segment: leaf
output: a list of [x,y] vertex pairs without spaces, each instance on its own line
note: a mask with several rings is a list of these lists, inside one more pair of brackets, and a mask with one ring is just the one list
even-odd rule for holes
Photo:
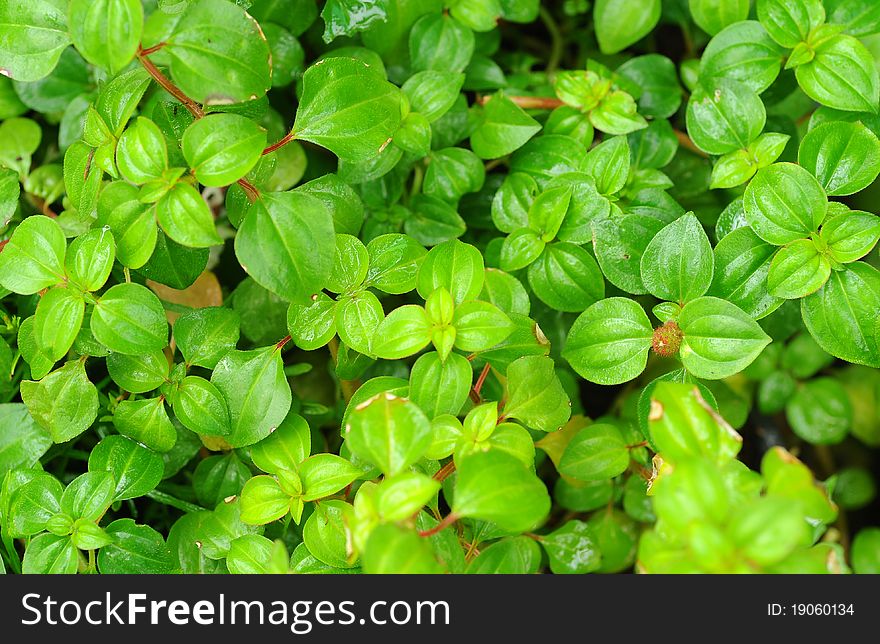
[[437,13],[431,13],[420,18],[413,26],[409,36],[409,50],[413,71],[433,70],[456,73],[464,71],[472,57],[475,45],[473,32],[450,16]]
[[423,115],[430,122],[436,121],[450,110],[458,97],[465,77],[463,74],[440,70],[426,70],[417,72],[408,78],[401,88],[409,101],[412,110]]
[[218,388],[225,398],[229,407],[231,423],[231,432],[225,439],[234,447],[241,447],[255,443],[269,435],[286,417],[291,404],[291,390],[285,375],[279,346],[273,346],[247,351],[230,351],[217,363],[210,381]]
[[481,551],[479,556],[470,561],[465,572],[469,574],[532,574],[537,573],[541,565],[541,550],[536,541],[530,538],[521,535],[501,539],[493,543],[488,547]]
[[596,571],[600,567],[602,555],[599,543],[590,525],[584,521],[571,520],[541,539],[540,542],[547,553],[551,571],[555,574],[584,574]]
[[89,472],[108,472],[112,474],[115,481],[114,501],[140,497],[155,489],[164,476],[164,466],[161,456],[125,437],[111,435],[102,439],[93,449],[89,457]]
[[348,416],[343,435],[350,450],[359,457],[378,466],[386,475],[391,476],[401,472],[421,458],[431,444],[432,435],[429,420],[415,403],[386,392],[378,394],[358,405]]
[[429,164],[424,176],[423,189],[424,194],[453,203],[457,202],[463,195],[480,190],[485,182],[485,167],[478,157],[471,151],[463,148],[451,147],[434,151],[428,156]]
[[744,196],[745,219],[759,237],[772,244],[783,245],[804,237],[817,230],[824,218],[828,207],[825,192],[814,177],[802,167],[789,163],[776,163],[759,171],[747,187]]
[[159,200],[156,206],[156,217],[163,230],[168,237],[178,243],[188,247],[201,248],[221,244],[222,240],[216,232],[213,217],[207,205],[195,188],[185,183],[178,183]]
[[546,243],[532,228],[521,228],[514,231],[504,239],[500,254],[500,262],[501,268],[507,271],[515,271],[527,267],[540,257],[546,247]]
[[826,377],[812,380],[803,384],[788,402],[785,408],[786,417],[792,429],[797,436],[811,444],[824,445],[840,443],[846,437],[852,424],[853,413],[850,400],[844,387],[836,380]]
[[231,574],[266,574],[270,572],[267,567],[272,555],[274,543],[261,535],[253,534],[245,534],[231,541],[229,553],[226,559],[226,564]]
[[306,502],[313,501],[332,495],[346,487],[362,475],[362,471],[345,459],[333,454],[320,453],[309,457],[300,463],[298,473],[302,481],[302,500]]
[[385,234],[372,239],[367,245],[369,257],[369,266],[365,284],[387,293],[400,294],[413,290],[416,286],[419,268],[427,251],[419,244],[408,236],[399,234]]
[[660,299],[677,302],[681,305],[704,294],[710,286],[714,272],[714,258],[708,237],[695,215],[689,214],[674,221],[662,229],[650,242],[641,257],[641,268],[642,280],[649,292]]
[[861,42],[851,36],[841,34],[830,38],[815,46],[815,57],[808,63],[798,66],[795,71],[799,85],[808,96],[824,105],[846,111],[864,111],[876,113],[880,95],[880,76],[870,53]]
[[391,360],[403,358],[415,354],[430,343],[431,336],[430,332],[431,326],[423,308],[416,305],[406,305],[395,309],[379,323],[375,331],[375,336],[372,343],[372,351],[378,357]]
[[110,227],[116,243],[116,255],[120,263],[129,268],[136,269],[143,267],[153,255],[157,240],[157,229],[155,219],[155,211],[149,206],[138,201],[138,188],[122,181],[111,182],[101,193],[98,202],[98,222]]
[[413,365],[410,376],[409,396],[413,403],[419,406],[431,420],[445,414],[458,415],[468,398],[473,378],[473,371],[467,359],[456,353],[450,353],[446,360],[442,362],[437,352],[430,352],[419,357]]
[[99,550],[97,560],[98,569],[103,574],[170,574],[174,569],[172,555],[161,534],[149,526],[136,524],[133,519],[119,519],[106,526],[106,532],[114,541]]
[[48,217],[36,215],[26,218],[18,225],[0,255],[0,285],[9,290],[24,295],[29,295],[63,281],[66,244],[64,234],[58,224]]
[[132,393],[144,393],[155,389],[162,385],[168,377],[170,370],[168,359],[160,348],[141,355],[128,355],[117,353],[111,353],[107,358],[107,367],[112,380],[123,389]]
[[61,510],[74,519],[84,519],[95,522],[104,514],[111,504],[116,490],[116,482],[113,475],[107,471],[90,471],[76,477],[68,484],[63,493],[60,502]]
[[161,179],[168,167],[168,156],[167,145],[163,133],[154,122],[144,117],[138,117],[135,122],[127,127],[120,138],[116,150],[116,163],[123,176],[132,183],[140,185],[153,180]]
[[44,530],[48,521],[60,511],[60,501],[63,491],[62,485],[52,476],[43,472],[38,472],[29,480],[21,484],[13,490],[8,498],[8,507],[4,509],[4,521],[9,521],[4,527],[10,536],[17,537],[23,537],[36,534]]
[[177,346],[188,364],[213,369],[221,358],[229,351],[234,349],[239,339],[240,317],[232,310],[222,307],[205,307],[187,312],[180,316],[174,324],[174,336]]
[[529,284],[537,297],[550,307],[560,311],[579,312],[603,298],[605,293],[604,279],[597,263],[588,253],[578,246],[563,242],[548,245],[538,259],[529,266],[528,275]]
[[452,325],[455,329],[455,337],[454,346],[462,351],[471,352],[479,352],[493,347],[504,341],[513,332],[513,324],[503,312],[495,306],[486,302],[474,301],[467,301],[456,307],[452,321]]
[[821,253],[812,239],[803,239],[795,241],[780,249],[771,262],[767,283],[770,294],[776,297],[788,299],[796,299],[804,297],[818,290],[828,279],[831,273],[831,265],[828,257]]
[[594,11],[595,31],[601,52],[606,55],[617,53],[640,40],[653,30],[661,15],[661,0],[596,0]]
[[352,509],[351,505],[338,500],[329,500],[319,505],[316,511],[311,514],[303,528],[303,542],[314,557],[326,564],[338,568],[353,568],[356,564],[350,560],[350,539],[349,532],[346,526],[348,516]]
[[508,155],[520,147],[530,138],[540,130],[540,125],[522,109],[501,93],[497,93],[486,102],[478,125],[471,135],[471,147],[478,157],[485,159],[493,159]]
[[860,262],[854,262],[841,271],[834,271],[824,286],[815,293],[801,300],[801,313],[807,329],[822,349],[839,358],[858,364],[880,367],[880,351],[876,329],[876,313],[880,304],[880,273],[870,265]]
[[282,469],[295,470],[303,460],[309,456],[311,448],[311,435],[309,426],[303,417],[295,413],[289,413],[274,432],[251,447],[250,453],[255,465],[262,470],[269,473],[276,473]]
[[826,5],[828,23],[844,25],[848,33],[857,36],[863,36],[880,31],[880,13],[877,6],[870,0],[832,0]]
[[219,113],[209,115],[204,118],[195,120],[184,133],[181,142],[181,148],[185,158],[200,183],[207,186],[221,186],[230,185],[246,175],[258,162],[267,142],[267,131],[251,120],[240,115]]
[[771,262],[775,255],[777,247],[762,240],[746,225],[731,231],[720,240],[714,249],[715,269],[712,284],[707,292],[708,295],[727,300],[755,319],[763,318],[780,306],[782,300],[770,294],[767,282]]
[[751,363],[771,341],[758,324],[740,309],[729,302],[713,297],[701,297],[686,304],[678,318],[678,323],[684,336],[680,350],[681,359],[685,368],[697,378],[710,379],[721,379],[739,372]]
[[73,439],[91,426],[98,414],[98,392],[86,375],[83,361],[70,361],[38,382],[21,381],[21,396],[34,420],[51,434],[54,441],[60,443]]
[[592,177],[595,181],[598,192],[603,195],[611,195],[623,189],[629,175],[631,157],[627,138],[623,136],[617,136],[604,141],[589,151],[583,162],[583,172]]
[[617,69],[616,74],[636,84],[641,90],[641,94],[638,98],[638,109],[642,115],[662,119],[668,118],[676,112],[682,100],[682,93],[674,63],[667,57],[657,54],[648,54],[629,59]]
[[757,4],[757,14],[761,23],[767,30],[770,36],[780,45],[787,48],[793,48],[803,42],[807,41],[811,31],[825,22],[825,11],[821,0],[760,0]]
[[91,319],[90,327],[97,340],[113,351],[130,355],[139,355],[162,349],[168,344],[168,331],[164,310],[158,298],[146,287],[133,283],[126,283],[113,286],[104,293],[96,304]]
[[48,291],[40,298],[34,318],[34,337],[44,353],[54,362],[61,359],[67,354],[79,332],[83,320],[85,308],[85,303],[81,294],[77,291],[59,286]]
[[71,281],[86,291],[97,291],[106,283],[112,269],[115,257],[115,243],[112,234],[105,230],[93,229],[76,238],[71,244],[65,260],[65,269]]
[[112,76],[125,67],[134,57],[140,42],[144,19],[143,7],[138,0],[72,0],[68,9],[68,23],[73,43],[82,55],[93,64],[108,70]]
[[293,341],[297,346],[305,350],[315,350],[327,344],[336,334],[336,302],[322,292],[310,306],[305,306],[293,303],[288,307],[287,326]]
[[385,316],[378,298],[369,291],[362,291],[350,297],[343,298],[338,302],[336,310],[336,328],[340,338],[347,346],[364,355],[373,355],[372,346],[376,330]]
[[59,536],[48,533],[37,535],[27,546],[22,564],[22,573],[27,574],[75,574],[79,561],[78,549],[73,545],[70,536]]
[[686,119],[688,133],[695,144],[704,151],[710,154],[720,155],[746,148],[763,130],[766,119],[766,113],[763,103],[757,93],[745,84],[726,78],[720,78],[702,83],[695,89],[688,103]]
[[727,26],[712,39],[704,51],[700,61],[700,78],[707,82],[725,78],[741,82],[760,94],[770,87],[779,75],[787,52],[772,39],[762,25],[757,21],[745,20]]
[[880,141],[873,132],[860,123],[828,122],[819,125],[809,131],[801,142],[798,152],[798,163],[815,175],[829,196],[851,195],[864,189],[874,182],[880,172]]
[[649,319],[639,304],[627,298],[613,297],[600,301],[586,309],[575,321],[570,330],[562,354],[576,372],[587,380],[601,384],[619,384],[633,379],[644,370],[652,340],[653,332]]
[[247,481],[241,493],[241,503],[242,507],[241,520],[245,523],[252,525],[262,525],[276,520],[284,516],[290,511],[291,497],[281,489],[278,482],[271,476],[256,476]]
[[699,27],[711,35],[714,35],[730,25],[747,19],[749,11],[749,0],[736,0],[732,1],[722,0],[688,0],[688,4],[692,17]]
[[293,129],[296,138],[312,142],[328,149],[344,161],[357,162],[375,158],[390,141],[401,120],[401,94],[398,88],[388,82],[364,63],[351,58],[336,57],[322,60],[308,69],[303,78],[303,90]]
[[388,15],[383,3],[371,2],[363,0],[328,0],[321,12],[321,16],[325,24],[323,39],[326,44],[341,36],[350,36],[366,30],[373,24],[387,21]]
[[434,557],[426,539],[422,539],[412,531],[390,524],[379,526],[370,533],[363,556],[363,566],[365,574],[439,574],[443,570]]
[[544,484],[517,459],[503,452],[492,450],[486,452],[474,452],[458,462],[452,510],[456,516],[491,521],[503,530],[510,532],[522,532],[532,528],[546,517],[550,509],[550,499]]
[[57,64],[62,53],[70,42],[64,8],[49,0],[1,0],[0,5],[0,58],[6,75],[19,81],[36,81],[50,74]]
[[197,498],[202,505],[213,507],[231,496],[238,495],[247,481],[252,477],[251,469],[237,457],[234,451],[223,456],[211,456],[204,459],[198,464],[193,475],[193,488]]
[[578,480],[593,481],[613,478],[624,472],[629,465],[630,458],[626,443],[619,429],[611,424],[595,423],[582,429],[574,436],[565,449],[559,464],[560,473]]
[[288,192],[282,193],[264,194],[249,210],[235,238],[236,256],[243,267],[259,284],[283,298],[296,303],[305,304],[311,301],[311,296],[321,290],[330,274],[335,248],[332,219],[329,212],[318,199],[304,194]]
[[851,211],[846,213],[832,217],[824,223],[820,231],[820,239],[827,244],[831,258],[842,263],[852,262],[865,256],[876,244],[880,235],[880,218],[872,214],[860,211]]
[[197,102],[221,104],[254,100],[263,96],[271,85],[270,50],[257,22],[240,7],[225,0],[196,0],[190,4],[175,26],[173,32],[165,39],[166,45],[163,50],[170,59],[171,77],[182,91]]
[[0,406],[0,473],[5,477],[6,473],[17,468],[34,466],[42,455],[49,449],[53,442],[49,433],[35,422],[24,404],[18,403],[5,403]]
[[507,368],[507,377],[508,399],[503,411],[505,416],[519,420],[528,427],[545,431],[556,431],[568,422],[571,412],[571,404],[567,394],[555,372],[553,360],[543,356],[524,356],[512,362]]
[[172,449],[177,439],[177,433],[168,416],[163,397],[134,400],[124,400],[119,402],[113,414],[113,423],[119,433],[129,437],[158,452],[166,452]]
[[445,288],[452,296],[456,304],[476,298],[482,289],[484,278],[484,267],[482,255],[476,247],[456,240],[450,240],[432,248],[424,258],[418,270],[417,285],[419,295],[426,299],[438,288]]

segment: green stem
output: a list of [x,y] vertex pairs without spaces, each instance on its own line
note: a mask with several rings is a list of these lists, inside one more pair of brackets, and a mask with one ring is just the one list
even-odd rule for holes
[[157,490],[153,490],[144,496],[161,503],[189,513],[190,512],[197,512],[204,511],[207,509],[200,506],[177,498],[169,494]]
[[563,52],[563,38],[556,22],[549,10],[542,6],[540,9],[540,18],[549,33],[551,40],[551,49],[545,70],[548,74],[552,74],[559,66]]

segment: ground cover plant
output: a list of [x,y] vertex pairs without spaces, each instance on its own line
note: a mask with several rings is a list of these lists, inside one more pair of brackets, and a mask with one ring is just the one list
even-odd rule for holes
[[878,271],[880,140],[880,5],[872,0],[450,0],[0,0],[0,482],[0,570],[18,573],[345,573],[880,572],[880,535],[875,488],[880,427],[880,275]]

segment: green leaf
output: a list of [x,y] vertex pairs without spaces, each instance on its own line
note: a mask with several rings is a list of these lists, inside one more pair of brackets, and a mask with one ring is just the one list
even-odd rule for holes
[[330,500],[320,504],[308,519],[303,527],[303,541],[311,554],[320,561],[335,568],[351,568],[357,565],[350,560],[349,554],[350,534],[346,526],[346,518],[352,509],[351,505],[338,500]]
[[187,312],[179,317],[174,324],[174,336],[178,348],[188,364],[213,369],[219,360],[229,351],[234,349],[239,339],[240,323],[238,313],[225,307],[205,307]]
[[578,245],[563,242],[547,245],[539,258],[529,266],[528,273],[529,284],[537,297],[553,309],[569,312],[579,312],[605,297],[605,285],[603,276],[595,259]]
[[547,553],[551,571],[555,574],[584,574],[596,571],[600,567],[602,555],[598,541],[590,525],[584,521],[571,520],[549,534],[541,538],[540,542]]
[[391,476],[401,472],[421,458],[430,446],[432,438],[430,423],[428,419],[415,403],[387,392],[378,394],[358,405],[348,417],[344,430],[346,443],[354,454],[379,467],[386,475]]
[[527,267],[540,257],[546,246],[546,242],[540,237],[538,233],[530,228],[519,228],[505,238],[501,249],[500,258],[501,268],[507,271],[515,271]]
[[739,372],[751,363],[771,340],[754,320],[730,302],[713,297],[701,297],[686,304],[677,320],[684,335],[680,350],[681,359],[685,368],[696,377],[706,379],[721,379]]
[[322,453],[307,458],[300,463],[298,473],[302,482],[302,500],[306,502],[313,501],[332,495],[346,487],[362,475],[361,469],[353,465],[345,459],[335,455]]
[[27,574],[75,574],[79,563],[79,555],[69,536],[58,536],[53,534],[45,533],[37,536],[27,546],[22,564],[22,573]]
[[811,98],[824,105],[844,111],[864,111],[876,113],[880,99],[880,75],[874,62],[873,57],[864,45],[854,37],[841,34],[830,38],[815,46],[815,56],[810,62],[798,66],[795,71],[798,82],[805,93]]
[[479,352],[495,346],[506,339],[513,332],[513,325],[507,316],[499,309],[491,304],[474,300],[465,302],[456,307],[452,321],[452,325],[455,329],[455,337],[454,346],[462,351],[471,352]]
[[627,136],[617,136],[604,141],[589,151],[583,162],[583,172],[592,177],[595,181],[598,192],[603,195],[612,195],[623,189],[630,172],[630,151]]
[[405,305],[393,310],[375,329],[375,336],[372,343],[372,351],[377,357],[390,360],[400,359],[415,354],[429,344],[431,339],[431,325],[422,306],[415,305]]
[[116,162],[122,175],[131,182],[139,185],[162,178],[168,166],[168,151],[164,135],[157,125],[152,121],[144,117],[138,117],[134,123],[127,128],[120,138],[116,151]]
[[230,185],[246,175],[258,162],[267,142],[267,131],[251,120],[240,115],[219,113],[209,115],[204,118],[195,120],[184,133],[181,142],[181,149],[189,165],[200,183],[207,186],[221,186]]
[[520,532],[533,528],[546,517],[550,509],[550,499],[544,484],[518,459],[501,451],[491,450],[487,452],[476,452],[458,461],[452,510],[456,516],[495,522],[503,531]]
[[880,172],[880,141],[873,132],[860,123],[828,122],[819,125],[809,131],[801,142],[798,152],[798,163],[815,175],[829,196],[851,195],[864,189],[874,182]]
[[715,35],[729,25],[745,20],[748,16],[750,5],[749,0],[688,0],[688,4],[692,17],[699,27],[711,35]]
[[113,423],[121,435],[127,436],[159,452],[166,452],[172,449],[177,439],[177,433],[167,414],[162,397],[120,401],[114,412]]
[[73,44],[86,59],[93,64],[108,70],[112,76],[125,67],[134,57],[141,39],[144,19],[143,7],[138,0],[72,0],[68,9],[68,23]]
[[714,272],[714,258],[708,237],[695,215],[688,214],[667,225],[653,239],[648,245],[641,258],[641,268],[642,280],[649,292],[660,299],[677,302],[681,305],[704,294],[711,284]]
[[828,208],[826,195],[818,181],[805,168],[789,163],[776,163],[759,171],[747,187],[744,196],[745,219],[759,237],[772,244],[783,245],[804,237],[817,230],[824,218]]
[[165,234],[174,241],[187,247],[202,248],[221,244],[222,240],[215,230],[213,215],[203,198],[194,187],[186,183],[178,182],[156,203],[156,217]]
[[89,471],[77,477],[67,485],[62,495],[60,503],[61,510],[66,513],[74,519],[85,519],[91,521],[97,521],[111,505],[116,491],[116,481],[113,475],[107,471]]
[[852,424],[853,412],[849,397],[843,386],[838,381],[828,377],[814,379],[801,385],[785,407],[786,417],[792,429],[797,436],[811,444],[823,445],[839,443],[846,437]]
[[152,256],[157,242],[157,228],[155,218],[155,212],[150,206],[139,201],[137,188],[123,181],[116,181],[108,185],[101,193],[98,203],[98,221],[103,225],[109,226],[116,243],[116,255],[120,263],[129,268],[136,269],[145,265]]
[[229,408],[223,395],[216,385],[198,376],[186,376],[181,382],[173,397],[173,406],[175,414],[182,424],[193,432],[203,436],[228,436],[231,431]]
[[45,354],[54,362],[64,357],[68,352],[78,334],[84,317],[85,305],[82,294],[72,289],[59,286],[48,291],[40,298],[34,318],[34,336],[37,343]]
[[435,122],[450,110],[458,97],[465,78],[463,74],[440,70],[426,70],[415,73],[402,85],[401,89],[409,101],[412,110],[423,115],[430,122]]
[[540,569],[542,556],[540,548],[535,540],[524,536],[516,536],[498,540],[480,552],[479,556],[471,560],[466,570],[466,574],[534,574]]
[[626,443],[619,429],[611,424],[596,423],[581,429],[568,444],[559,463],[559,470],[561,474],[578,480],[593,481],[613,478],[624,472],[629,465],[630,458]]
[[112,380],[123,389],[132,393],[143,393],[154,390],[163,384],[169,376],[170,370],[168,359],[160,348],[141,355],[128,355],[117,353],[111,353],[107,358],[107,367]]
[[269,435],[286,417],[291,404],[291,390],[286,378],[279,346],[273,346],[247,351],[230,351],[217,363],[210,381],[221,391],[229,407],[232,431],[225,439],[234,447],[241,447],[255,443]]
[[293,303],[288,307],[287,325],[293,341],[298,347],[308,351],[317,349],[327,344],[336,334],[336,302],[324,293],[320,293],[311,305],[307,306]]
[[493,159],[508,155],[520,147],[529,139],[540,130],[540,125],[521,108],[515,104],[502,93],[496,93],[485,103],[478,125],[471,135],[471,147],[478,157],[485,159]]
[[640,40],[653,30],[661,15],[661,0],[596,0],[594,11],[595,30],[600,49],[603,54],[614,54],[626,48]]
[[276,473],[282,469],[295,470],[304,459],[309,456],[311,449],[311,435],[309,426],[303,417],[295,413],[289,413],[274,432],[251,447],[250,454],[255,465],[262,470],[269,473]]
[[[63,491],[62,485],[52,476],[43,472],[36,472],[30,479],[13,489],[8,498],[8,505],[4,510],[4,522],[9,521],[4,527],[10,536],[17,537],[23,537],[36,534],[46,529],[47,522],[61,510],[60,501]],[[4,497],[7,490],[4,486]]]
[[427,251],[416,241],[405,235],[392,233],[376,237],[367,244],[369,256],[369,267],[365,284],[387,293],[399,295],[415,289],[420,266]]
[[113,475],[115,486],[114,501],[136,498],[144,495],[153,490],[163,478],[164,466],[162,458],[154,452],[123,436],[110,435],[104,438],[92,449],[88,463],[90,472],[108,472]]
[[450,293],[457,304],[476,298],[482,289],[484,278],[484,267],[482,253],[475,247],[456,240],[449,240],[431,249],[422,261],[418,270],[417,285],[419,295],[426,299],[437,289],[443,287]]
[[254,534],[247,534],[234,539],[230,544],[230,549],[226,559],[226,564],[231,574],[266,574],[270,572],[267,566],[272,556],[274,545],[272,541],[260,535]]
[[614,297],[600,301],[586,309],[575,321],[570,330],[562,354],[576,372],[587,380],[601,384],[619,384],[633,379],[644,370],[654,331],[646,314],[638,303],[626,298]]
[[71,41],[68,33],[66,16],[63,6],[50,0],[1,0],[0,5],[0,58],[7,76],[19,81],[36,81],[50,74],[57,64],[62,53]]
[[876,332],[876,313],[880,304],[880,273],[870,265],[860,262],[854,262],[841,271],[834,271],[824,286],[815,293],[801,300],[801,313],[807,329],[822,349],[839,358],[858,364],[880,367],[880,349]]
[[364,63],[354,59],[338,57],[323,60],[308,69],[303,78],[303,90],[293,129],[296,137],[325,147],[342,159],[351,162],[363,161],[376,157],[388,144],[401,121],[401,94],[398,88],[391,84]]
[[767,282],[770,266],[777,250],[776,246],[762,240],[746,225],[731,231],[719,241],[714,250],[715,268],[713,280],[707,294],[727,300],[755,319],[759,319],[769,314],[782,303],[780,299],[770,294]]
[[763,103],[757,93],[745,84],[726,78],[718,78],[701,83],[692,94],[688,104],[686,117],[688,133],[695,144],[704,151],[710,154],[720,155],[746,148],[763,130],[766,118],[766,111]]
[[345,293],[353,290],[362,284],[367,275],[369,263],[369,254],[366,247],[357,237],[345,234],[336,234],[336,249],[333,268],[326,288],[335,293]]
[[257,476],[250,479],[245,485],[241,493],[241,521],[251,525],[262,525],[276,520],[284,516],[290,511],[291,497],[282,490],[275,478],[268,476]]
[[271,85],[270,50],[258,24],[239,6],[225,0],[194,0],[180,18],[169,37],[165,38],[166,45],[163,49],[169,57],[172,78],[184,94],[201,103],[237,103],[261,98]]
[[436,12],[421,17],[413,26],[409,36],[409,50],[412,67],[414,71],[432,70],[455,73],[464,71],[471,59],[474,49],[474,36],[472,31],[451,17]]
[[831,273],[831,264],[827,256],[819,251],[814,241],[810,239],[801,239],[790,243],[777,252],[770,266],[767,284],[771,295],[786,299],[796,299],[804,297],[818,290],[828,279]]
[[370,533],[363,555],[363,571],[368,574],[437,574],[442,572],[442,568],[435,559],[428,541],[420,538],[415,532],[390,524],[379,526]]
[[91,319],[91,329],[97,340],[113,351],[130,355],[139,355],[162,349],[168,344],[168,329],[164,310],[158,298],[146,287],[133,283],[126,283],[113,286],[103,294],[96,304]]
[[13,292],[25,295],[30,295],[62,281],[64,276],[64,261],[66,249],[66,242],[64,234],[58,224],[47,216],[31,216],[23,220],[16,228],[0,256],[0,285]]
[[555,372],[553,360],[543,356],[523,356],[512,362],[507,368],[507,377],[508,399],[503,411],[505,416],[519,420],[528,427],[545,431],[556,431],[568,422],[571,412],[571,404],[567,394]]
[[113,236],[106,230],[93,229],[76,238],[71,244],[65,260],[65,267],[70,280],[85,291],[97,291],[106,283],[112,269],[115,257],[115,244]]
[[36,423],[28,411],[25,405],[20,403],[5,403],[0,406],[0,472],[4,477],[7,472],[16,468],[33,466],[52,444],[52,439],[48,432]]
[[780,45],[787,48],[794,48],[800,43],[807,41],[811,31],[825,22],[825,11],[821,0],[759,0],[757,4],[757,14],[761,23],[767,30],[770,36]]
[[729,25],[716,35],[709,43],[704,51],[700,61],[700,78],[705,82],[711,82],[726,78],[741,82],[756,92],[761,93],[771,86],[779,74],[787,52],[774,41],[759,22],[746,20]]
[[244,268],[259,284],[283,298],[295,303],[306,304],[311,302],[311,296],[321,290],[330,275],[335,249],[332,216],[319,200],[306,194],[289,192],[283,193],[264,194],[249,210],[235,238],[236,256]]
[[429,164],[424,176],[423,193],[455,204],[465,194],[478,191],[483,186],[485,179],[485,167],[478,157],[472,151],[462,148],[452,147],[434,151],[428,156]]
[[387,11],[382,3],[367,2],[363,0],[328,0],[321,12],[321,16],[325,24],[323,39],[326,44],[341,36],[350,36],[366,30],[373,24],[386,21],[388,17]]
[[[615,72],[620,76],[636,84],[641,90],[641,94],[638,98],[638,108],[642,115],[662,119],[670,117],[677,111],[682,99],[682,92],[675,65],[671,60],[658,54],[650,54],[632,58],[621,65]],[[662,123],[662,121],[654,121],[653,123]],[[652,123],[648,123],[649,129]]]
[[171,552],[161,534],[149,526],[136,524],[133,519],[119,519],[106,526],[106,533],[113,539],[112,543],[100,549],[97,559],[98,570],[103,574],[170,574],[175,568]]
[[442,361],[437,352],[430,352],[419,357],[413,365],[410,376],[409,396],[413,403],[419,406],[431,420],[445,414],[458,415],[468,398],[473,378],[473,371],[467,359],[456,353],[450,353],[446,360]]
[[820,231],[820,239],[827,245],[830,256],[835,260],[842,263],[852,262],[865,256],[876,244],[880,235],[880,217],[861,211],[851,211],[846,213],[832,217],[824,223]]
[[38,424],[49,432],[56,443],[65,442],[74,438],[90,427],[96,418],[98,411],[98,392],[86,375],[83,361],[79,360],[67,363],[38,382],[21,381],[21,396],[31,415]]
[[369,291],[363,291],[339,300],[336,309],[336,329],[342,342],[352,349],[365,355],[373,355],[372,346],[377,328],[384,318],[384,313],[378,298]]

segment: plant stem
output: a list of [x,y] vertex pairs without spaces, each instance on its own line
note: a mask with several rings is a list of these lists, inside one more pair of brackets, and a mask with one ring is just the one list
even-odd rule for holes
[[[542,109],[551,110],[566,104],[558,98],[551,97],[529,96],[514,96],[506,95],[507,99],[524,109]],[[483,105],[489,101],[492,95],[485,95],[478,98],[478,103]]]
[[456,467],[455,462],[451,460],[442,468],[435,473],[433,477],[436,481],[443,482],[450,475],[455,471]]
[[676,129],[674,132],[681,147],[685,148],[701,157],[708,158],[708,154],[696,146],[686,133]]
[[[348,403],[361,384],[359,380],[348,380],[340,378],[339,381],[344,400]],[[338,364],[338,360],[339,342],[338,337],[334,336],[327,345],[334,363],[334,365]]]
[[177,498],[169,494],[157,490],[153,490],[144,496],[158,502],[188,513],[193,512],[199,512],[207,509],[200,506]]
[[262,155],[266,155],[282,147],[288,143],[295,140],[295,133],[291,130],[288,134],[278,141],[268,146],[262,151]]
[[542,6],[539,15],[551,38],[551,49],[545,70],[547,74],[552,74],[558,68],[563,52],[563,39],[557,24],[549,10]]
[[140,49],[137,55],[138,60],[145,69],[156,82],[171,95],[178,99],[195,118],[202,118],[205,114],[202,107],[171,82],[147,57],[149,50]]
[[458,516],[451,512],[436,525],[436,526],[428,530],[418,532],[420,537],[428,537],[438,533],[458,520]]

